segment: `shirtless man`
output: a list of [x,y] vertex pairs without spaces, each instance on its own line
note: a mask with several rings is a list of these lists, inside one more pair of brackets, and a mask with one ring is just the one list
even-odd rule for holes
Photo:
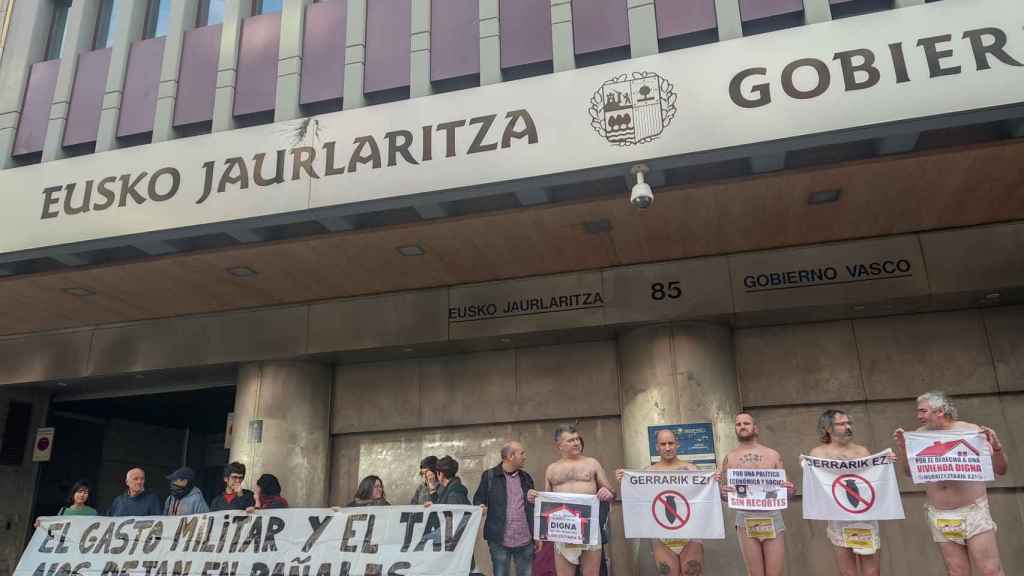
[[[735,524],[738,534],[741,551],[747,570],[748,576],[780,576],[784,573],[785,563],[784,524],[781,511],[769,511],[761,512],[737,510]],[[735,416],[735,433],[740,445],[726,455],[723,461],[719,475],[723,501],[728,501],[728,492],[734,492],[735,488],[725,484],[728,469],[784,469],[782,458],[778,452],[758,443],[759,430],[752,415],[744,411]],[[747,535],[747,521],[756,518],[771,518],[775,538],[754,538]],[[791,496],[795,489],[794,484],[787,480],[784,485]]]
[[[581,437],[573,425],[563,424],[557,427],[554,434],[555,443],[561,458],[547,467],[545,474],[545,491],[554,492],[585,494],[596,494],[600,501],[611,501],[615,497],[601,464],[593,458],[582,455]],[[582,576],[598,576],[600,570],[601,552],[601,545],[589,546],[579,546],[556,543],[555,567],[557,576],[575,576],[577,564],[582,567]],[[534,502],[538,494],[536,490],[529,490],[528,501]],[[591,528],[599,531],[598,525]]]
[[[699,541],[690,541],[678,539],[670,540],[653,540],[652,543],[659,576],[700,576],[703,572],[703,544]],[[647,467],[647,470],[697,470],[696,466],[677,457],[678,443],[676,436],[671,430],[664,429],[657,432],[656,443],[660,458],[659,462]],[[620,469],[616,471],[616,479],[621,483],[624,476],[624,470]]]
[[[880,575],[879,540],[879,527],[877,521],[859,522],[847,522],[829,521],[826,531],[827,535],[833,546],[833,552],[840,576],[876,576]],[[854,432],[852,421],[848,414],[841,410],[827,409],[819,418],[818,427],[819,437],[822,444],[816,447],[810,452],[810,456],[818,458],[836,460],[851,460],[870,456],[871,452],[867,448],[852,441]],[[848,547],[844,539],[843,528],[861,524],[869,526],[874,536],[874,554]]]
[[[984,576],[1004,576],[997,545],[996,526],[991,517],[985,484],[981,482],[952,481],[926,483],[926,490],[928,519],[933,539],[938,544],[949,576],[970,576],[972,560]],[[917,431],[945,431],[952,430],[979,431],[983,433],[991,449],[993,470],[996,475],[1005,475],[1008,466],[1003,447],[996,433],[989,428],[958,420],[956,406],[941,392],[929,392],[917,398],[917,420],[921,425]],[[940,519],[957,518],[962,520],[963,538],[947,537],[937,525]],[[910,473],[904,431],[901,427],[893,433],[903,470],[909,477]]]

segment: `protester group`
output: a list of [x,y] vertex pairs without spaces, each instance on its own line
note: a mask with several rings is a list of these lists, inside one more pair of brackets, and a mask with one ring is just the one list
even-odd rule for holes
[[[524,467],[527,453],[518,441],[503,444],[498,464],[484,471],[472,497],[458,474],[460,464],[450,456],[424,458],[420,464],[420,483],[409,504],[423,507],[480,506],[494,576],[543,574],[535,569],[535,553],[554,548],[554,573],[558,576],[599,576],[609,570],[604,554],[609,503],[622,500],[625,538],[648,540],[658,575],[687,576],[704,574],[704,541],[724,538],[723,504],[731,513],[748,576],[781,576],[785,570],[785,525],[782,514],[796,490],[779,453],[760,442],[760,431],[753,415],[743,411],[734,417],[737,447],[727,453],[715,469],[703,470],[679,456],[680,444],[672,430],[660,429],[654,437],[659,460],[642,470],[615,470],[621,493],[617,493],[599,461],[583,454],[584,440],[572,424],[558,425],[553,436],[560,458],[547,467],[542,484],[536,484]],[[830,408],[821,414],[817,427],[820,444],[799,460],[803,476],[802,506],[804,519],[826,521],[826,532],[840,576],[874,576],[880,574],[883,544],[878,521],[901,521],[904,517],[896,469],[925,487],[928,527],[906,526],[905,530],[927,530],[942,556],[948,576],[972,575],[972,562],[982,576],[1004,576],[984,483],[1007,472],[1007,460],[998,436],[992,429],[960,420],[953,403],[943,392],[930,392],[918,397],[916,417],[921,427],[912,433],[899,428],[893,433],[894,447],[873,450],[854,442],[854,423],[847,412]],[[234,461],[224,468],[224,491],[207,503],[190,468],[181,468],[167,477],[171,494],[163,501],[145,488],[145,471],[135,467],[125,475],[126,491],[114,500],[104,515],[116,517],[183,516],[225,511],[252,513],[289,508],[278,479],[270,473],[259,476],[252,491],[243,488],[246,467]],[[351,502],[335,509],[390,506],[381,477],[369,475],[361,481]],[[90,486],[82,480],[74,485],[61,517],[99,515],[89,504]]]

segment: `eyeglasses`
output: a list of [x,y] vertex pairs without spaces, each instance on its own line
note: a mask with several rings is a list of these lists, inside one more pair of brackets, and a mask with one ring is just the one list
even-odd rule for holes
[[244,480],[244,475],[232,474],[229,477],[230,480],[235,480],[240,481]]

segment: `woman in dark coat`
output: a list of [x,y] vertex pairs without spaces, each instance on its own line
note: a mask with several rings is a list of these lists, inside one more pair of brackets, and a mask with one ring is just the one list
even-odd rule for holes
[[255,492],[255,497],[258,509],[280,509],[290,507],[287,501],[281,494],[282,489],[279,481],[274,475],[268,474],[263,474],[257,480]]
[[354,499],[347,504],[346,507],[375,506],[386,506],[391,504],[386,499],[385,492],[382,480],[377,476],[371,475],[364,478],[359,484]]

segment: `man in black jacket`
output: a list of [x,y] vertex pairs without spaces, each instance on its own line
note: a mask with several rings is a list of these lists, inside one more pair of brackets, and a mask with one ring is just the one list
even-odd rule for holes
[[526,496],[534,487],[533,478],[523,469],[526,459],[526,452],[518,442],[509,442],[502,447],[500,464],[484,472],[474,497],[474,504],[485,507],[484,537],[490,549],[494,576],[510,576],[513,559],[516,567],[515,576],[527,576],[531,574],[535,547],[532,538],[532,527],[533,505],[527,501]]

